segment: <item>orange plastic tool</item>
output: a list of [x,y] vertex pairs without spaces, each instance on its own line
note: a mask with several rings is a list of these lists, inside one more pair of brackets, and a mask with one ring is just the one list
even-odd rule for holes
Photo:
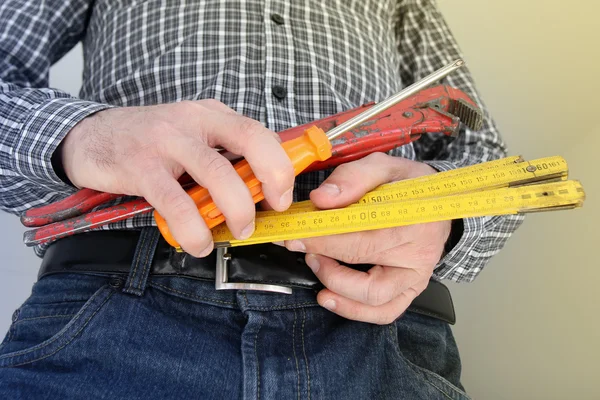
[[[294,168],[295,176],[299,175],[302,171],[314,162],[327,160],[331,155],[332,146],[330,140],[322,129],[314,126],[306,130],[303,135],[295,139],[282,143],[282,146],[292,161]],[[208,190],[200,186],[196,186],[186,192],[198,206],[198,209],[209,229],[214,227],[225,221],[225,218],[212,199]],[[234,165],[235,170],[242,179],[250,191],[254,202],[257,203],[264,199],[261,183],[255,176],[246,160],[242,160]],[[173,247],[180,248],[178,244],[171,234],[165,219],[155,210],[154,217],[158,227],[165,240]]]

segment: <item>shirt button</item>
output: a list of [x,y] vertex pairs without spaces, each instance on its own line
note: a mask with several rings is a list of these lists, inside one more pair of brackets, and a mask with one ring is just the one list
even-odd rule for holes
[[276,24],[280,25],[284,24],[285,21],[283,17],[279,14],[273,13],[275,14],[271,14],[271,18]]
[[282,86],[275,86],[272,88],[272,92],[275,97],[279,99],[284,99],[287,95],[287,90]]

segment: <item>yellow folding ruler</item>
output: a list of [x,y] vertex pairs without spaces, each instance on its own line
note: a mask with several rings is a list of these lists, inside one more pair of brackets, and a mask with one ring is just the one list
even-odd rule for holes
[[319,210],[309,201],[294,203],[286,212],[264,211],[256,213],[256,230],[248,240],[236,240],[224,223],[212,229],[215,247],[231,247],[379,229],[470,217],[495,216],[531,212],[548,211],[581,207],[585,199],[585,193],[580,181],[568,180],[568,167],[566,161],[560,156],[549,157],[530,161],[515,156],[408,180],[385,184],[368,193],[357,202],[343,208]]

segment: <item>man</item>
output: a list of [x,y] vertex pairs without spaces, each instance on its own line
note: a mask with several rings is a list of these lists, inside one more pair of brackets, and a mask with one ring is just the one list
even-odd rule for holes
[[[13,214],[55,201],[83,187],[132,196],[143,196],[164,216],[185,253],[174,252],[160,237],[150,214],[35,248],[43,260],[40,278],[27,302],[15,312],[13,323],[0,349],[0,392],[3,398],[442,398],[468,398],[460,382],[460,360],[448,323],[407,309],[416,297],[436,280],[472,281],[523,220],[519,217],[474,218],[268,245],[261,248],[261,257],[251,260],[251,253],[238,253],[250,276],[290,274],[288,285],[295,286],[292,295],[248,290],[214,290],[215,256],[210,232],[176,179],[186,172],[209,190],[236,238],[247,238],[253,233],[255,207],[247,190],[227,160],[213,148],[220,146],[245,157],[263,184],[266,207],[284,211],[292,202],[309,198],[322,209],[347,205],[382,183],[435,173],[506,156],[506,148],[488,112],[481,132],[462,131],[456,141],[432,134],[388,154],[375,154],[330,171],[295,176],[275,132],[387,97],[461,55],[434,1],[315,1],[291,2],[275,0],[215,1],[99,1],[77,0],[42,2],[4,0],[0,6],[0,205]],[[48,87],[48,68],[81,40],[84,48],[83,86],[78,98]],[[465,67],[449,76],[445,83],[461,89],[482,104]],[[321,283],[322,287],[294,282],[295,269]],[[304,252],[307,266],[293,262]],[[276,265],[267,274],[259,266]]]

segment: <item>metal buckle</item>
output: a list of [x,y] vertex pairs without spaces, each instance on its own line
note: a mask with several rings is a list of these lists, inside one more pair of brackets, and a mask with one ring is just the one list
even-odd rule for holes
[[237,283],[232,283],[228,282],[228,263],[232,256],[228,253],[226,253],[227,248],[217,248],[217,252],[215,288],[217,290],[229,290],[233,289],[246,290],[252,290],[273,292],[287,294],[292,294],[292,288],[282,286],[266,284],[248,283],[241,282]]

